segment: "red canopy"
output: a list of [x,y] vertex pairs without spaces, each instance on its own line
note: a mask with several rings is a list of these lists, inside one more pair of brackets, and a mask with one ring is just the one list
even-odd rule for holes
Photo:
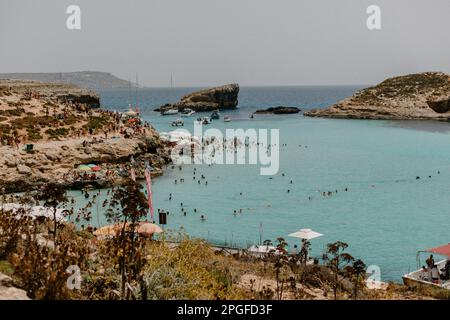
[[446,244],[448,245],[445,245],[429,249],[425,250],[427,252],[433,253],[450,257],[450,244]]

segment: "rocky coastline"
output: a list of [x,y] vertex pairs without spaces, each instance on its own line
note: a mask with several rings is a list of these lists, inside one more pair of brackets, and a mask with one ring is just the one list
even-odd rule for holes
[[[156,176],[162,174],[163,167],[170,162],[170,146],[160,138],[158,133],[148,124],[131,125],[118,114],[98,108],[99,100],[98,95],[94,92],[69,85],[53,84],[22,80],[0,80],[0,155],[0,190],[4,193],[13,193],[33,190],[45,183],[56,182],[64,185],[69,189],[79,189],[89,185],[95,188],[111,186],[123,182],[131,156],[136,160],[137,178],[143,177],[143,160],[148,161],[153,168],[152,175]],[[102,171],[87,174],[78,172],[77,167],[89,164],[97,164]]]
[[304,113],[305,116],[312,117],[387,120],[431,120],[450,121],[450,76],[446,74],[438,72],[427,72],[390,78],[373,87],[370,87],[357,92],[352,96],[341,101],[336,104],[324,109],[315,109]]

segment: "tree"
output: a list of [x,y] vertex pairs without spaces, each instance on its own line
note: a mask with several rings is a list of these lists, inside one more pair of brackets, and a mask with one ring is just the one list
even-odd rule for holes
[[345,243],[340,241],[336,241],[338,242],[328,244],[326,252],[327,264],[333,274],[333,278],[332,285],[335,301],[337,298],[337,292],[342,282],[345,273],[344,268],[355,259],[352,256],[344,251],[349,245]]
[[287,250],[286,248],[288,245],[284,238],[281,237],[277,238],[276,254],[274,254],[275,263],[274,263],[277,287],[276,289],[277,297],[278,300],[281,300],[282,298],[284,287],[285,280],[280,277],[283,267],[288,263]]
[[57,243],[57,232],[58,228],[57,211],[59,207],[68,203],[67,192],[63,185],[55,183],[48,183],[39,188],[38,192],[36,196],[36,200],[41,201],[44,207],[52,209],[53,217],[53,231],[48,232],[53,234],[54,244],[56,249]]
[[130,179],[125,183],[114,190],[109,208],[106,214],[109,221],[117,223],[120,229],[112,241],[112,249],[118,259],[118,264],[121,277],[121,298],[124,299],[128,297],[131,290],[126,290],[127,286],[130,287],[130,282],[141,279],[140,272],[145,261],[145,255],[143,251],[145,243],[136,239],[136,230],[140,219],[146,216],[148,209],[148,204],[147,199],[141,190],[143,186]]
[[358,259],[358,260],[354,261],[352,265],[351,266],[347,266],[346,271],[346,272],[348,276],[351,280],[353,284],[353,295],[355,300],[357,299],[359,290],[360,288],[364,288],[365,284],[364,284],[366,272],[366,265],[362,260]]

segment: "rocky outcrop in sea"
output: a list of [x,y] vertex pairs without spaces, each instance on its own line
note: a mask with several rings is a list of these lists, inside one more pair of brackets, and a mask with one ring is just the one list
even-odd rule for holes
[[450,76],[446,74],[438,72],[428,72],[390,78],[375,86],[367,88],[356,93],[353,96],[343,100],[325,109],[316,109],[304,113],[305,116],[314,117],[343,118],[358,119],[382,119],[391,120],[400,119],[404,120],[411,119],[417,119],[450,120]]
[[226,109],[235,109],[238,104],[239,84],[229,84],[222,86],[203,90],[191,93],[183,97],[180,101],[173,104],[167,104],[154,110],[162,112],[171,109],[178,109],[180,112],[187,108],[200,112]]
[[300,112],[302,110],[296,107],[289,107],[279,106],[277,107],[272,107],[265,109],[259,109],[255,111],[255,114],[296,114]]

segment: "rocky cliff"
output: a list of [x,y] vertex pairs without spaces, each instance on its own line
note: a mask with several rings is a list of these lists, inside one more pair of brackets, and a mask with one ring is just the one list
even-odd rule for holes
[[45,99],[49,101],[64,102],[71,102],[85,104],[91,108],[100,108],[100,97],[96,92],[73,85],[57,83],[48,83],[30,80],[18,80],[4,79],[0,81],[0,96],[4,97],[14,95],[20,96],[23,100],[26,99],[31,98],[31,96],[38,97],[32,93],[38,94],[39,99]]
[[178,102],[173,104],[167,104],[155,110],[156,111],[162,111],[170,109],[177,109],[181,111],[187,108],[197,111],[210,111],[218,109],[233,109],[237,107],[238,104],[239,84],[229,84],[222,86],[203,90],[192,93],[185,96]]
[[325,109],[316,109],[305,113],[304,116],[317,117],[342,118],[369,119],[425,119],[446,120],[450,120],[450,76],[446,74],[438,72],[428,72],[396,77],[388,79],[373,87],[367,88],[356,93],[351,97],[343,100]]
[[[59,182],[73,188],[81,179],[76,174],[76,169],[79,165],[93,163],[100,165],[103,169],[91,185],[105,186],[120,180],[120,176],[107,174],[106,171],[121,172],[121,164],[128,162],[133,155],[138,161],[140,157],[149,160],[154,169],[155,174],[161,173],[161,168],[170,160],[169,155],[170,151],[154,129],[149,126],[141,126],[136,131],[121,119],[120,115],[102,109],[92,108],[92,100],[96,100],[96,94],[90,91],[69,85],[44,83],[31,81],[20,81],[0,80],[0,186],[6,193],[30,190],[45,182]],[[33,149],[26,149],[28,144]]]

